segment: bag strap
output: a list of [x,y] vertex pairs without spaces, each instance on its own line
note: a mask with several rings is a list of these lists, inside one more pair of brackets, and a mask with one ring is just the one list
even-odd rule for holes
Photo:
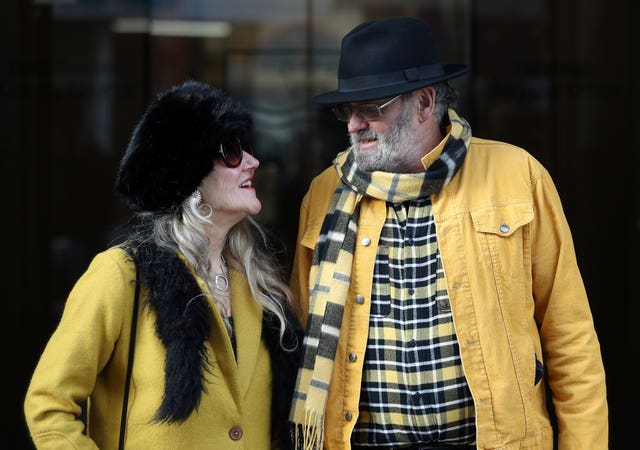
[[135,345],[139,297],[140,284],[139,279],[138,266],[135,262],[135,258],[132,257],[136,268],[135,292],[134,295],[133,309],[129,347],[127,366],[124,390],[120,428],[118,449],[124,449],[124,439],[125,435],[127,411],[131,377],[133,366]]

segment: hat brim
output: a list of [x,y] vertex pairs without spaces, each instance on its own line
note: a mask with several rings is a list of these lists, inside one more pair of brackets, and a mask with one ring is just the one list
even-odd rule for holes
[[468,66],[463,64],[448,64],[444,66],[444,75],[432,78],[383,86],[378,86],[355,90],[346,91],[336,90],[312,97],[312,102],[316,104],[327,105],[334,105],[344,103],[367,101],[389,97],[409,92],[463,75],[471,70]]

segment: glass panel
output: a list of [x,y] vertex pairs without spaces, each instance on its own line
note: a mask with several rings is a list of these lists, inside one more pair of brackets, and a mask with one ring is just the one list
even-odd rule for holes
[[[52,179],[67,181],[53,184],[49,193],[52,204],[62,206],[51,211],[53,261],[61,261],[60,248],[77,257],[60,268],[69,275],[56,279],[61,296],[92,254],[109,244],[111,229],[129,213],[112,195],[114,175],[132,129],[150,99],[161,90],[191,77],[218,85],[247,106],[255,119],[256,152],[262,163],[255,181],[264,208],[257,219],[274,230],[292,252],[297,228],[298,207],[312,177],[330,165],[334,155],[348,146],[346,126],[335,119],[328,109],[313,106],[311,96],[336,88],[339,51],[342,36],[363,20],[392,15],[412,15],[428,21],[434,30],[444,61],[470,63],[471,1],[347,1],[251,0],[237,1],[137,0],[80,0],[72,2],[53,2],[51,13],[53,26],[51,43],[52,125]],[[69,213],[71,196],[98,220],[87,222]],[[468,78],[456,80],[458,89],[467,91]],[[470,108],[460,105],[463,113]]]

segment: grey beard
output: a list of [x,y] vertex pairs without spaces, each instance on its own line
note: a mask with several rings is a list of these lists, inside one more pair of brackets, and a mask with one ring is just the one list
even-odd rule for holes
[[[369,129],[350,134],[350,140],[354,150],[355,161],[360,170],[369,172],[374,171],[387,171],[390,165],[391,154],[392,150],[386,145],[384,137],[379,135],[373,129]],[[364,153],[360,151],[359,143],[359,139],[377,139],[378,143],[378,149],[374,152],[370,152]]]
[[[371,128],[348,134],[354,153],[355,161],[359,169],[367,172],[378,171],[393,173],[410,173],[416,162],[410,160],[410,156],[413,152],[407,150],[418,145],[414,138],[414,131],[410,128],[411,120],[411,108],[405,108],[400,115],[396,124],[387,134],[381,135]],[[377,139],[379,148],[374,152],[361,153],[358,141],[362,139]]]

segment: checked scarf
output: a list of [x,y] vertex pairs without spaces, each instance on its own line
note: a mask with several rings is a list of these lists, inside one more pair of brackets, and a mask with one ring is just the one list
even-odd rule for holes
[[326,214],[315,248],[309,275],[310,297],[310,310],[303,347],[303,355],[300,365],[289,419],[292,423],[292,435],[295,449],[316,450],[322,449],[324,416],[345,303],[350,283],[351,269],[355,247],[360,200],[366,196],[394,203],[423,198],[442,189],[451,179],[463,163],[471,137],[471,130],[466,121],[449,108],[450,134],[441,154],[425,172],[413,174],[396,174],[378,171],[366,172],[358,169],[351,148],[338,154],[333,163],[340,179]]

